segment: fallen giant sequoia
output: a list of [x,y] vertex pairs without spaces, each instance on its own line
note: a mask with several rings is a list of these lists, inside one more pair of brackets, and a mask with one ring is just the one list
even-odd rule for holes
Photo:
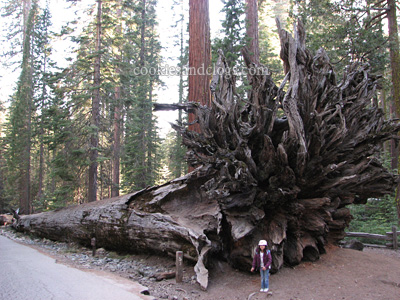
[[400,128],[398,123],[384,120],[383,112],[373,104],[378,77],[370,75],[365,65],[354,65],[349,67],[341,82],[337,83],[335,73],[325,52],[321,50],[313,56],[305,47],[305,33],[300,22],[293,37],[280,27],[281,50],[286,76],[280,87],[275,85],[265,67],[253,64],[244,50],[245,63],[254,70],[249,75],[251,87],[246,101],[235,94],[235,77],[229,73],[223,54],[219,56],[218,69],[211,85],[213,99],[211,108],[192,103],[181,105],[158,105],[156,109],[180,108],[195,113],[202,133],[192,132],[180,125],[172,125],[183,135],[183,142],[188,148],[188,161],[198,168],[191,173],[160,186],[153,187],[125,196],[67,208],[58,211],[20,217],[17,228],[56,240],[73,240],[89,245],[91,237],[95,237],[99,246],[116,249],[173,253],[182,249],[186,258],[197,262],[195,268],[199,283],[206,288],[208,283],[207,263],[209,258],[216,257],[227,260],[236,268],[249,270],[254,247],[259,239],[267,239],[273,255],[273,271],[277,271],[285,263],[295,265],[304,260],[317,260],[328,243],[336,243],[344,237],[344,230],[352,219],[347,204],[366,202],[367,198],[378,197],[393,192],[397,179],[383,167],[376,157],[383,142],[396,136]]

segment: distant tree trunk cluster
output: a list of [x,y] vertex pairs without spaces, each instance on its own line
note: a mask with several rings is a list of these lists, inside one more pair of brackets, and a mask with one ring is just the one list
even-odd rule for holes
[[162,185],[149,188],[121,197],[36,215],[22,216],[16,225],[18,229],[54,239],[73,240],[88,244],[94,235],[99,246],[121,250],[162,252],[174,255],[175,251],[183,251],[185,258],[196,262],[195,269],[198,281],[205,289],[208,284],[208,267],[211,259],[222,258],[238,269],[248,270],[255,247],[260,239],[267,239],[273,258],[272,272],[277,272],[284,264],[295,265],[305,260],[316,261],[326,250],[327,245],[336,243],[345,237],[344,230],[352,218],[347,205],[365,203],[367,199],[393,193],[398,181],[397,177],[384,167],[378,158],[383,143],[397,136],[400,126],[398,121],[385,119],[382,110],[375,105],[374,99],[379,77],[369,73],[368,65],[357,63],[349,66],[341,81],[337,81],[336,74],[325,51],[321,49],[314,54],[305,47],[305,32],[301,21],[295,26],[293,37],[277,23],[281,44],[281,55],[286,75],[280,87],[274,83],[267,67],[253,61],[251,55],[244,49],[243,54],[248,70],[248,78],[251,85],[248,99],[242,99],[235,91],[235,77],[231,72],[222,52],[211,85],[212,102],[210,107],[196,103],[166,105],[156,105],[155,109],[183,109],[195,115],[200,132],[196,132],[178,124],[172,125],[182,136],[182,141],[188,149],[188,161],[196,168],[193,172]]

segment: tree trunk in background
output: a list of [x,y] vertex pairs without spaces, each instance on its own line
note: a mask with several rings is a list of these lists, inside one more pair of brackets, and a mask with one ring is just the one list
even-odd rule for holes
[[[38,191],[36,196],[36,200],[40,202],[41,202],[41,198],[43,197],[43,187],[44,171],[45,173],[44,166],[44,145],[42,137],[44,136],[44,130],[43,126],[44,126],[43,118],[42,117],[40,124],[40,135],[39,140],[40,144],[39,149],[39,155],[38,186]],[[43,92],[42,99],[42,107],[44,107],[43,101],[45,93],[46,93],[45,85],[43,85],[42,94]],[[44,71],[46,70],[45,68]]]
[[[45,133],[44,126],[45,126],[44,121],[43,114],[40,120],[40,132],[39,141],[40,143],[39,154],[38,187],[38,191],[36,197],[36,201],[42,203],[44,183],[45,169],[45,150],[43,138]],[[47,83],[48,85],[47,79],[40,83],[42,84],[41,95],[41,108],[45,108],[45,100],[47,97]],[[42,61],[43,69],[43,73],[45,74],[47,73],[48,57],[48,52],[43,47],[44,56]],[[47,25],[44,34],[45,37],[48,37],[48,27]]]
[[32,114],[33,88],[32,75],[31,39],[37,10],[36,3],[32,6],[30,0],[25,0],[23,3],[23,48],[22,69],[18,91],[18,101],[21,101],[22,107],[26,113],[23,120],[23,127],[20,135],[24,142],[21,156],[20,183],[19,187],[20,189],[20,211],[26,214],[30,214],[32,209],[31,204],[31,180],[30,176],[31,170],[31,142],[32,128],[31,130]]
[[[146,125],[148,121],[146,116],[146,112],[148,88],[148,80],[142,74],[141,78],[141,82],[142,86],[140,88],[139,95],[140,95],[138,100],[140,112],[139,118],[141,119],[141,129],[139,133],[139,139],[140,145],[137,153],[138,157],[138,163],[140,166],[141,174],[136,178],[135,185],[139,188],[144,188],[147,186],[146,179],[148,175],[146,171],[147,169],[146,153],[147,151],[147,129],[148,129]],[[146,0],[142,0],[141,15],[140,42],[139,64],[140,68],[144,68],[146,60],[145,54],[146,46],[146,41],[145,37],[146,33]]]
[[247,45],[249,52],[250,57],[254,63],[259,64],[259,45],[258,22],[258,4],[257,0],[246,0],[246,33],[248,41],[247,40]]
[[[196,102],[202,105],[210,106],[211,96],[210,90],[211,70],[211,49],[210,32],[209,9],[209,0],[189,0],[189,52],[188,101],[191,102]],[[196,122],[197,116],[192,113],[188,114],[189,129],[196,132],[200,132],[200,126]],[[194,167],[189,164],[188,172],[192,171]]]
[[100,108],[100,84],[101,76],[100,72],[101,52],[101,26],[102,18],[101,20],[102,8],[102,0],[97,0],[97,13],[96,36],[96,56],[94,66],[94,73],[92,106],[91,132],[90,145],[90,151],[89,155],[90,161],[89,171],[88,194],[88,201],[93,202],[97,200],[97,186],[98,164],[97,160],[98,158],[99,134]]
[[[388,14],[387,12],[388,20],[389,33],[390,47],[390,60],[391,64],[392,84],[392,88],[393,102],[395,106],[396,110],[396,115],[398,119],[400,116],[400,47],[398,27],[397,21],[396,10],[396,0],[388,0]],[[397,190],[396,197],[397,211],[399,226],[400,224],[400,182]],[[400,159],[399,155],[395,156]]]
[[116,99],[114,115],[114,125],[113,123],[114,131],[113,159],[112,176],[111,197],[115,197],[119,196],[120,176],[120,163],[121,141],[121,112],[120,103],[121,87],[117,86],[115,89],[115,99]]
[[[399,156],[399,152],[398,141],[395,139],[391,139],[390,142],[391,165],[391,168],[394,170],[398,168]],[[390,118],[396,118],[397,116],[396,109],[396,105],[392,100],[389,104],[390,114]]]
[[[208,0],[189,0],[189,71],[189,89],[188,102],[197,102],[203,105],[210,105],[211,97],[210,90],[211,70],[211,51],[210,32],[209,9],[209,4]],[[196,121],[196,116],[189,112],[189,123],[191,124]],[[189,129],[194,131],[199,132],[199,128],[198,124],[189,125]]]
[[30,10],[32,5],[31,4],[31,0],[23,0],[23,4],[22,2],[23,8],[22,7],[23,15],[23,41],[25,41],[27,33],[28,25],[28,21]]
[[[176,131],[176,144],[174,148],[177,149],[173,152],[176,154],[174,159],[177,164],[174,170],[174,177],[177,178],[181,176],[186,172],[186,168],[184,166],[184,156],[182,155],[180,150],[182,146],[182,139],[180,134]],[[180,45],[180,49],[179,64],[182,68],[185,64],[184,60],[185,56],[184,32],[185,28],[184,23],[184,13],[183,0],[181,0],[180,4],[181,8],[180,33],[180,37],[179,41]],[[183,72],[180,72],[179,77],[179,83],[178,92],[179,94],[178,103],[182,104],[184,101],[184,76]],[[178,115],[178,124],[182,124],[183,121],[182,112],[183,111],[179,110]]]
[[[112,169],[112,178],[111,193],[111,197],[115,197],[119,196],[120,176],[120,163],[121,141],[121,106],[122,108],[121,100],[121,96],[120,75],[121,71],[119,65],[118,65],[121,60],[121,50],[119,47],[116,57],[117,64],[116,69],[116,73],[118,85],[115,88],[115,95],[114,122],[113,126],[114,130],[114,135]],[[117,19],[120,20],[122,15],[122,1],[120,0],[118,2]],[[117,38],[121,38],[122,30],[121,23],[118,23],[116,30]]]

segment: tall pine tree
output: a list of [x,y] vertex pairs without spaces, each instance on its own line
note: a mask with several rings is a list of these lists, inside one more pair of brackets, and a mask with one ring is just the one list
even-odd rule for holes
[[37,0],[33,2],[26,0],[20,3],[21,7],[23,24],[22,29],[22,50],[21,73],[18,81],[16,93],[12,98],[9,117],[5,139],[7,146],[5,155],[7,160],[8,170],[8,188],[18,192],[14,197],[19,200],[19,206],[22,213],[28,214],[32,212],[31,199],[31,156],[32,134],[33,98],[34,89],[33,78],[33,69],[32,42],[35,24],[38,12]]
[[157,148],[158,142],[156,122],[155,118],[152,112],[152,105],[155,97],[154,90],[159,81],[157,70],[159,62],[160,44],[155,30],[156,22],[155,8],[158,1],[150,0],[142,0],[137,3],[133,20],[135,23],[126,30],[126,39],[131,42],[125,46],[124,57],[124,68],[123,73],[132,75],[123,78],[126,115],[122,163],[122,182],[124,190],[127,192],[144,188],[155,183],[158,176],[157,172],[159,161],[157,154]]

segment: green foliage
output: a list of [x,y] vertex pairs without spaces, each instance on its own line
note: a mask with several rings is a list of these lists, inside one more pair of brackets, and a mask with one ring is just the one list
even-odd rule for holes
[[4,156],[7,163],[7,172],[10,176],[7,175],[7,180],[5,190],[9,196],[7,197],[14,200],[14,205],[18,198],[20,208],[23,213],[29,213],[31,208],[30,177],[32,142],[32,118],[34,114],[33,92],[34,78],[33,67],[31,63],[34,58],[32,51],[35,47],[34,38],[34,31],[39,8],[35,0],[25,16],[24,31],[22,37],[23,41],[21,67],[21,73],[17,85],[16,91],[12,98],[10,108],[10,112],[6,128],[6,134],[3,141],[5,144],[5,151]]
[[284,76],[282,61],[279,56],[279,38],[276,27],[276,17],[284,24],[286,23],[287,7],[288,1],[265,1],[259,1],[259,36],[260,58],[261,63],[268,67],[274,82],[278,83],[283,80]]
[[[132,23],[126,30],[126,39],[133,39],[135,43],[127,43],[124,45],[122,71],[123,77],[120,78],[124,91],[126,115],[125,128],[125,142],[123,146],[122,157],[122,188],[125,192],[129,192],[142,189],[150,185],[154,185],[158,177],[158,168],[159,164],[158,151],[158,147],[159,139],[157,135],[157,131],[156,120],[152,112],[152,106],[156,96],[154,92],[155,87],[160,83],[160,77],[149,70],[156,70],[160,62],[160,57],[159,53],[161,48],[155,28],[156,24],[156,18],[155,9],[156,1],[150,1],[146,2],[146,7],[143,6],[144,2],[140,0],[136,6],[132,6],[132,18],[137,23]],[[134,76],[139,72],[141,76]]]
[[247,83],[246,73],[241,71],[244,70],[244,62],[241,53],[241,49],[245,46],[247,41],[245,35],[245,5],[243,1],[237,0],[223,0],[224,7],[221,12],[225,14],[225,18],[222,22],[222,28],[221,33],[222,37],[216,37],[212,43],[212,62],[214,66],[218,58],[218,50],[222,50],[229,66],[237,77],[237,88],[236,92],[245,98],[248,83]]
[[[84,202],[87,197],[87,175],[89,163],[90,137],[94,131],[99,133],[98,158],[98,198],[110,197],[110,187],[114,184],[111,179],[114,136],[115,112],[119,108],[122,144],[122,185],[126,191],[136,190],[155,183],[160,178],[158,173],[160,157],[156,120],[152,113],[152,104],[156,98],[154,91],[161,80],[155,75],[136,76],[135,67],[156,67],[160,61],[160,46],[156,32],[155,13],[156,1],[138,1],[108,1],[103,3],[101,50],[101,81],[99,86],[94,87],[93,82],[94,61],[98,54],[95,47],[96,9],[95,3],[86,13],[90,21],[77,35],[78,20],[71,20],[56,37],[70,38],[76,45],[75,56],[68,59],[72,64],[60,71],[50,59],[51,52],[50,11],[46,8],[32,16],[29,43],[25,43],[25,63],[21,73],[19,88],[12,98],[7,122],[4,128],[0,160],[0,177],[6,179],[0,189],[0,208],[10,205],[18,207],[19,195],[15,192],[21,189],[21,178],[26,178],[21,170],[30,169],[29,189],[34,211],[52,209],[74,203]],[[100,88],[100,115],[99,126],[91,126],[91,105],[93,90]],[[17,19],[21,6],[9,2],[4,11],[9,18]],[[120,98],[116,97],[116,87],[120,87]],[[29,152],[25,152],[26,145],[30,145]],[[20,33],[17,29],[13,31],[15,36]]]
[[[384,235],[392,230],[392,226],[393,226],[398,224],[395,200],[393,196],[387,196],[381,199],[369,199],[366,205],[351,205],[350,210],[353,217],[348,229],[349,232],[361,232],[379,234]],[[365,239],[361,240],[366,243],[377,244],[382,243],[382,241]]]
[[[216,38],[213,42],[212,48],[213,62],[216,62],[218,55],[218,49],[224,50],[223,51],[229,66],[238,72],[236,72],[238,82],[237,93],[243,97],[246,97],[246,92],[249,87],[247,82],[247,78],[241,53],[241,49],[245,46],[248,41],[245,32],[246,27],[245,20],[245,5],[244,1],[234,0],[225,0],[223,9],[220,11],[226,15],[222,23],[221,37]],[[273,1],[259,1],[259,36],[260,62],[268,67],[275,81],[278,82],[284,78],[282,63],[279,57],[277,50],[279,42],[277,32],[271,29],[276,27],[275,22],[275,16],[283,17],[286,3]]]
[[222,22],[222,28],[221,32],[224,36],[221,38],[217,38],[214,40],[212,48],[213,62],[215,63],[217,59],[218,55],[218,49],[220,49],[224,52],[228,65],[232,68],[238,65],[241,61],[241,50],[245,43],[245,35],[244,12],[244,2],[237,0],[223,0],[224,7],[221,12],[225,14],[225,18]]
[[188,168],[186,160],[182,159],[185,155],[186,149],[181,143],[181,137],[177,133],[173,131],[169,131],[165,139],[162,144],[163,149],[161,162],[162,168],[160,175],[160,180],[158,183],[162,183],[179,177],[183,175]]
[[371,66],[373,72],[383,73],[386,67],[388,62],[387,39],[384,35],[383,24],[379,18],[375,19],[382,10],[374,9],[372,4],[368,2],[354,0],[338,1],[331,1],[327,0],[319,1],[306,1],[296,0],[291,2],[291,16],[293,21],[299,17],[305,25],[307,36],[307,45],[311,51],[317,51],[321,46],[326,50],[337,72],[341,74],[348,65],[355,61],[368,62]]
[[[396,202],[394,195],[387,195],[382,198],[370,198],[365,205],[351,205],[349,206],[353,219],[349,226],[348,231],[353,232],[361,232],[385,235],[385,233],[391,231],[393,226],[398,224],[398,219],[397,215]],[[386,168],[390,169],[390,154],[383,152],[380,158]],[[383,243],[378,240],[374,240],[362,239],[362,241],[366,243],[376,244]]]
[[[180,177],[186,173],[188,166],[185,159],[186,149],[182,144],[182,139],[179,133],[174,131],[170,131],[160,145],[161,169],[159,175],[159,180],[156,184],[161,184],[171,179]],[[185,9],[183,1],[174,1],[172,9],[180,12],[176,17],[174,14],[175,25],[173,25],[171,29],[177,28],[178,33],[174,37],[175,46],[179,46],[179,53],[177,56],[177,67],[182,70],[187,66],[189,54],[188,47],[188,40],[187,31],[188,27],[187,20],[185,20]],[[178,103],[182,104],[187,101],[188,76],[181,71],[179,75],[178,92]],[[177,123],[182,124],[188,121],[188,115],[180,110],[178,113]]]

